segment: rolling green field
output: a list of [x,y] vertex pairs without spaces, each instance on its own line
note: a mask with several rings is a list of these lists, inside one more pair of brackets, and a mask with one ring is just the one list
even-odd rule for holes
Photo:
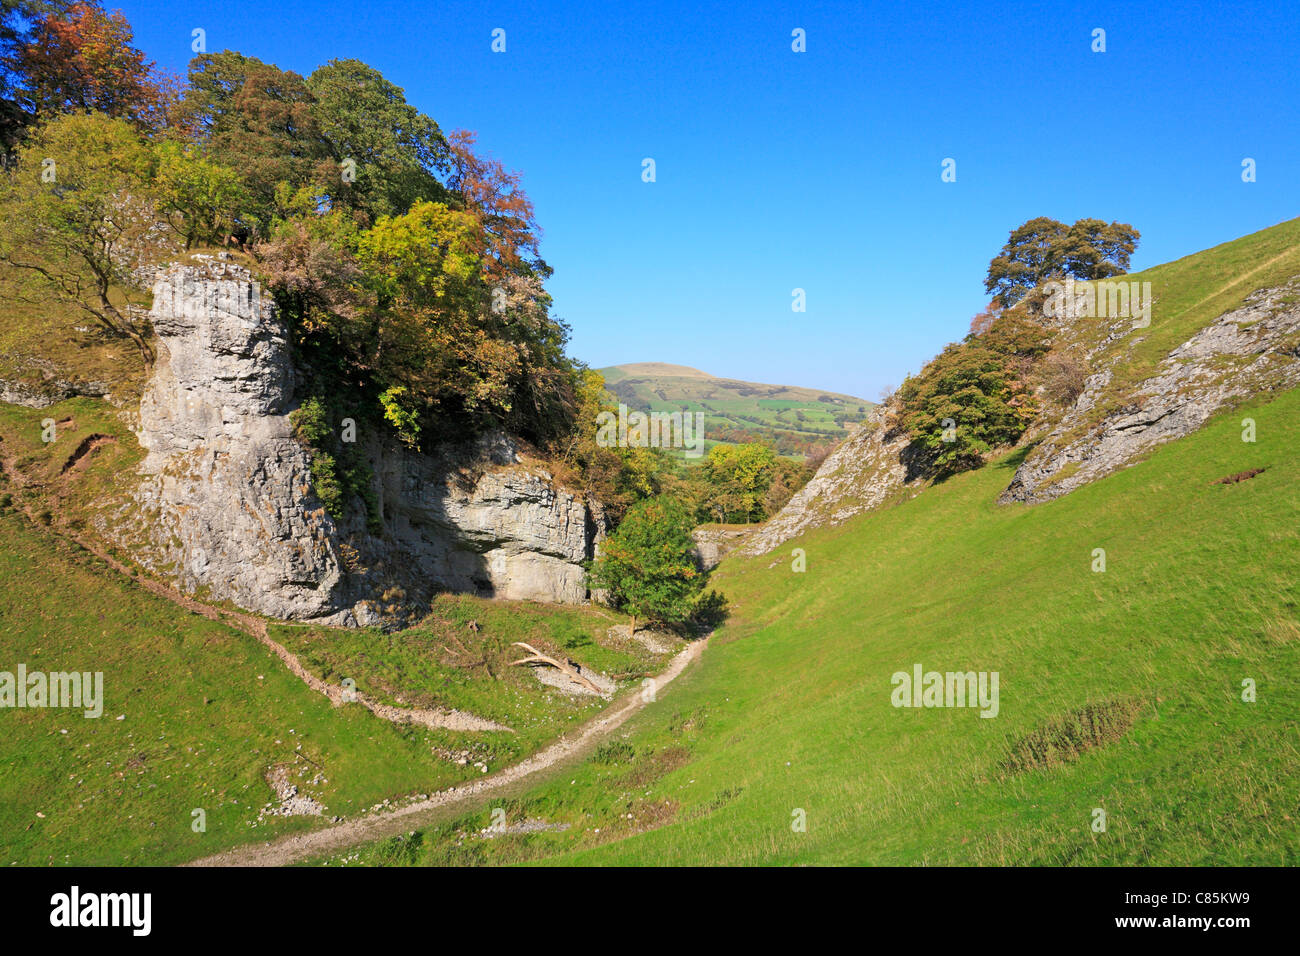
[[[733,603],[733,614],[701,660],[594,761],[508,805],[509,820],[538,819],[571,825],[569,831],[472,838],[488,812],[373,846],[331,862],[406,864],[544,862],[582,864],[1295,864],[1300,861],[1300,512],[1300,391],[1219,416],[1198,433],[1161,448],[1149,460],[1047,504],[1029,507],[995,505],[1020,455],[937,485],[914,500],[793,541],[772,555],[724,562],[716,581]],[[1000,713],[984,720],[975,709],[895,708],[890,677],[919,663],[927,670],[999,672]],[[1268,469],[1251,480],[1223,486],[1215,479],[1259,466]],[[1241,441],[1242,417],[1257,420],[1258,443]],[[807,572],[791,572],[794,547],[807,550]],[[1106,571],[1093,571],[1097,547],[1106,550]],[[1242,700],[1246,679],[1255,682],[1257,700]],[[1106,831],[1093,831],[1098,808],[1106,813]],[[791,829],[802,810],[807,831]]]
[[777,440],[784,436],[783,453],[789,453],[800,443],[832,443],[847,435],[846,424],[860,422],[875,404],[864,399],[814,389],[760,384],[713,377],[696,369],[662,363],[641,363],[598,369],[616,398],[635,411],[703,412],[707,447],[721,440]]

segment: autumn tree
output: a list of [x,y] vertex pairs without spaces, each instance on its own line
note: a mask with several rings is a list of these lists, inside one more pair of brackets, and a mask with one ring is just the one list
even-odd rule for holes
[[121,12],[107,12],[96,2],[82,1],[40,18],[14,53],[14,68],[20,88],[19,98],[27,110],[39,118],[66,112],[99,112],[129,121],[141,130],[161,126],[160,112],[165,108],[166,86],[155,67],[133,43],[133,31]]
[[772,476],[762,502],[765,516],[769,517],[778,513],[809,480],[815,471],[808,463],[785,457],[777,457],[774,462]]
[[973,336],[979,336],[988,332],[992,327],[994,322],[1002,310],[998,302],[994,299],[981,312],[976,314],[970,321],[969,334]]
[[533,205],[522,189],[520,174],[508,170],[498,161],[474,152],[475,136],[470,131],[456,130],[449,137],[451,170],[447,185],[463,199],[467,209],[480,220],[484,243],[483,252],[488,273],[494,277],[522,270],[548,276],[550,271],[538,255],[539,230],[535,220]]
[[38,128],[19,149],[16,164],[0,186],[0,217],[6,225],[0,232],[0,261],[12,268],[26,294],[59,299],[79,308],[105,330],[131,340],[149,364],[153,356],[145,332],[131,320],[123,291],[129,284],[133,255],[147,242],[156,218],[147,194],[151,160],[149,151],[128,122],[98,114],[65,114]]
[[32,116],[19,99],[22,85],[18,53],[28,44],[32,25],[55,11],[58,4],[44,0],[0,0],[0,151],[6,158],[33,120]]

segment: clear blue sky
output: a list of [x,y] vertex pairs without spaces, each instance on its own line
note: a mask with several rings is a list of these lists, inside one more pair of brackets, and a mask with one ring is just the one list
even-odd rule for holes
[[[808,3],[501,3],[272,0],[245,2],[106,0],[132,20],[139,45],[162,66],[183,72],[195,27],[206,29],[208,50],[235,49],[305,74],[329,58],[356,57],[378,68],[441,126],[477,130],[480,146],[522,174],[541,221],[557,314],[573,325],[572,354],[594,365],[666,360],[734,378],[827,388],[871,398],[966,332],[970,317],[984,305],[983,272],[1012,227],[1038,214],[1070,222],[1082,215],[1130,222],[1143,233],[1134,269],[1163,262],[1300,215],[1300,13],[1294,3]],[[1258,182],[1240,181],[1244,157],[1258,161]],[[806,289],[807,313],[791,312],[791,289]],[[942,159],[957,160],[957,182],[940,182]],[[491,53],[491,30],[506,29],[507,52]],[[791,30],[806,30],[807,53],[791,52]],[[644,157],[656,159],[657,183],[640,179]],[[1092,53],[1092,30],[1105,28],[1107,52]]]

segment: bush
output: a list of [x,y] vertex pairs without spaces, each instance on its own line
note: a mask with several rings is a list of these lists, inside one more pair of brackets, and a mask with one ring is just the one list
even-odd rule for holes
[[1084,389],[1089,373],[1085,362],[1081,355],[1068,352],[1050,354],[1043,364],[1042,377],[1043,393],[1046,398],[1055,405],[1067,407],[1073,406]]
[[589,566],[589,585],[594,588],[607,590],[612,604],[625,610],[631,615],[631,631],[635,632],[638,616],[665,625],[681,624],[690,618],[695,608],[695,601],[704,584],[704,574],[697,569],[691,533],[694,520],[676,499],[662,496],[637,503],[629,510],[623,521],[601,546],[600,556]]
[[913,444],[925,449],[932,457],[934,468],[941,475],[978,467],[991,449],[1017,441],[1038,412],[1026,381],[1050,346],[1047,331],[1015,309],[1001,313],[985,332],[949,346],[916,376],[909,377],[898,391],[899,420],[912,436]]
[[366,508],[368,528],[374,533],[383,529],[378,509],[378,504],[372,485],[374,473],[354,443],[341,441],[331,422],[336,418],[330,411],[325,401],[313,394],[288,416],[296,436],[310,451],[310,464],[313,488],[327,511],[338,522],[346,517],[349,502],[355,497],[360,498]]

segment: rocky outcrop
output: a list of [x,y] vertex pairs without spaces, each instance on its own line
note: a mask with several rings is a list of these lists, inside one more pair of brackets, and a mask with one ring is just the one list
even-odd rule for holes
[[[1039,420],[1021,440],[1033,445],[999,500],[1003,503],[1046,501],[1131,464],[1159,444],[1184,436],[1200,427],[1216,412],[1246,398],[1300,384],[1300,278],[1280,288],[1260,290],[1247,297],[1243,307],[1224,314],[1173,351],[1163,361],[1155,374],[1140,384],[1123,407],[1113,410],[1101,407],[1108,399],[1112,373],[1107,367],[1090,377],[1071,410],[1058,420]],[[889,429],[883,406],[838,446],[809,483],[783,509],[738,549],[742,554],[761,555],[817,526],[836,525],[855,515],[919,492],[931,476],[925,462],[902,429]],[[1132,330],[1127,319],[1094,351],[1094,355]],[[1069,322],[1057,323],[1058,331],[1070,336]]]
[[418,570],[400,586],[420,588],[419,577],[437,581],[440,588],[511,599],[580,604],[588,596],[582,562],[594,556],[594,547],[606,530],[601,515],[572,493],[557,488],[549,472],[537,465],[524,462],[516,445],[504,435],[491,435],[474,446],[444,449],[432,456],[390,447],[371,458],[377,473],[380,509],[386,534],[365,542],[364,557],[395,569],[398,563]]
[[700,527],[692,532],[696,562],[702,571],[710,571],[719,564],[723,557],[741,544],[750,535],[754,532],[755,528],[730,529],[724,528]]
[[1262,290],[1248,297],[1244,306],[1221,316],[1167,356],[1156,373],[1137,388],[1134,400],[1115,412],[1103,415],[1096,406],[1111,380],[1109,369],[1092,376],[1075,404],[1049,435],[1031,450],[999,500],[1003,502],[1035,502],[1053,499],[1128,465],[1159,444],[1177,439],[1199,428],[1219,409],[1251,396],[1300,384],[1300,305],[1296,305],[1297,284],[1278,289]]
[[890,500],[909,496],[917,492],[927,479],[927,471],[904,430],[888,427],[886,406],[878,406],[827,458],[812,479],[787,504],[781,511],[756,532],[738,549],[740,553],[753,555],[764,554],[816,526],[837,525],[858,514],[878,507]]
[[35,408],[44,408],[68,399],[80,396],[111,399],[108,385],[101,382],[63,378],[53,364],[37,358],[27,358],[23,363],[22,378],[0,379],[0,402]]
[[140,514],[119,524],[117,535],[145,565],[174,577],[183,588],[276,617],[351,625],[418,614],[438,590],[468,591],[489,596],[574,603],[587,598],[581,561],[590,557],[605,528],[598,512],[556,485],[544,467],[527,462],[511,439],[497,434],[474,445],[421,454],[370,435],[358,438],[371,465],[382,528],[368,525],[363,514],[335,522],[312,491],[310,453],[294,438],[288,414],[295,408],[295,373],[284,327],[273,302],[244,269],[219,259],[202,265],[173,267],[156,280],[151,318],[158,340],[158,360],[140,406],[138,439],[147,450],[136,500]]

